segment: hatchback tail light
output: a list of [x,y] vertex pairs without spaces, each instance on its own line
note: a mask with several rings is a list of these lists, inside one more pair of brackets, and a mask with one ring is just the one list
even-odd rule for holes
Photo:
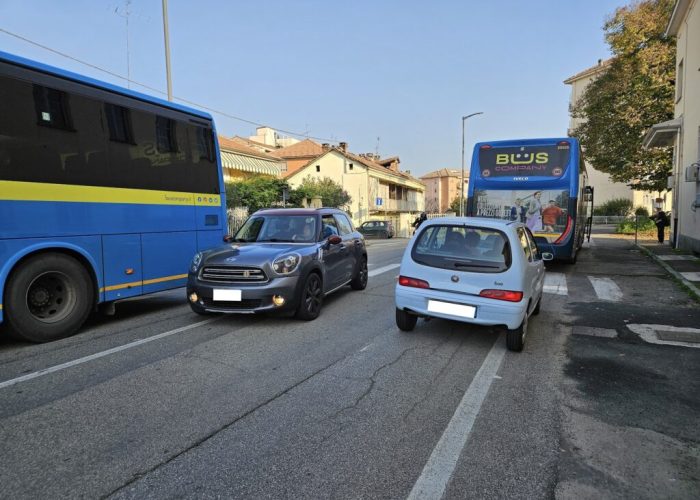
[[494,289],[486,289],[481,291],[479,295],[483,297],[512,302],[519,302],[523,297],[523,292],[519,291],[513,291]]
[[430,286],[428,282],[423,280],[418,279],[404,276],[399,276],[399,284],[403,286],[411,287],[428,289]]

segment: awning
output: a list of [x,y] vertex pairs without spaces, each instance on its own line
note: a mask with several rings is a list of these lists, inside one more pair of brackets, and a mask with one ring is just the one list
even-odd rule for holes
[[221,159],[223,167],[240,171],[268,175],[279,177],[281,172],[278,162],[257,158],[225,151],[221,151]]
[[646,134],[643,140],[643,147],[646,148],[674,146],[676,136],[680,130],[682,123],[682,118],[679,117],[675,119],[653,125]]

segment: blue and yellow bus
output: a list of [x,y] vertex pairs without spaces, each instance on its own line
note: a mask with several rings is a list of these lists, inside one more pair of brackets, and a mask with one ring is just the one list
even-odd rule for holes
[[574,264],[586,236],[590,238],[593,198],[593,188],[588,185],[588,179],[578,140],[574,138],[512,140],[476,143],[473,155],[468,190],[467,215],[489,217],[521,221],[527,225],[542,251],[550,252],[559,260]]
[[221,165],[213,119],[205,113],[15,56],[0,52],[0,318],[14,335],[33,342],[49,341],[75,333],[98,304],[186,285],[188,263],[197,251],[220,244],[226,232],[226,214]]

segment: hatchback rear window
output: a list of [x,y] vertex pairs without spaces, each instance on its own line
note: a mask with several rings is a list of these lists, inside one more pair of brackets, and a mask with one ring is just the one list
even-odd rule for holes
[[511,250],[506,235],[500,231],[493,229],[460,225],[431,225],[422,231],[412,249],[411,254],[413,260],[420,264],[444,269],[492,273],[503,272],[511,266]]

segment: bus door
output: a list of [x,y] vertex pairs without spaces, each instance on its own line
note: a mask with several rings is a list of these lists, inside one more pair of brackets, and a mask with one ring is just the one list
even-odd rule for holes
[[585,234],[588,242],[590,242],[592,227],[594,199],[594,188],[591,186],[586,186],[584,190],[584,203],[587,216]]

